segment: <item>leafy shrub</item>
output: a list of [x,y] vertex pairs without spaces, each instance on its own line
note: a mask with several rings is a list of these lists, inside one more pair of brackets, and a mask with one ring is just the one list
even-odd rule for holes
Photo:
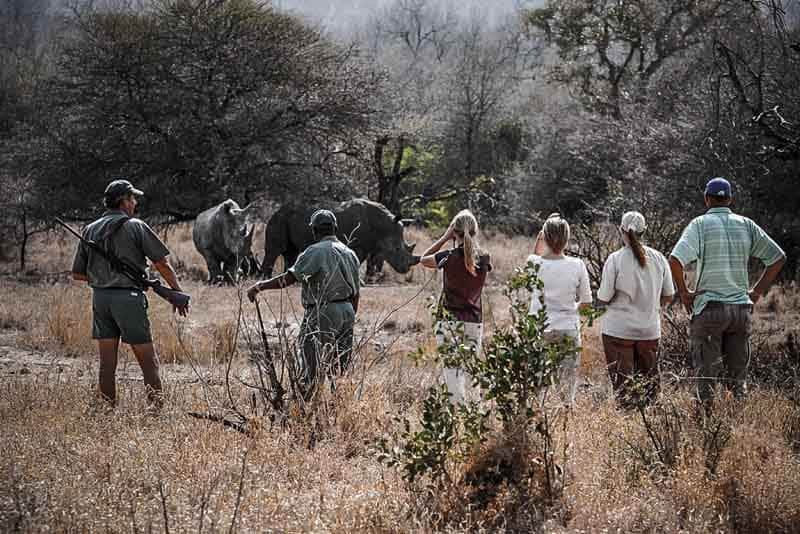
[[[433,386],[427,393],[418,427],[405,417],[396,418],[402,428],[398,436],[378,442],[378,456],[386,465],[401,467],[406,480],[427,495],[438,496],[446,509],[437,511],[440,518],[466,510],[481,510],[492,495],[503,501],[497,505],[511,515],[528,507],[524,504],[533,498],[553,503],[563,486],[563,470],[556,462],[552,430],[560,409],[549,407],[545,402],[547,389],[558,381],[558,367],[563,359],[577,350],[572,339],[555,343],[546,341],[547,316],[544,307],[535,314],[528,314],[529,295],[534,288],[542,289],[537,266],[529,264],[523,268],[518,268],[506,284],[504,294],[509,300],[512,319],[511,325],[495,332],[485,345],[484,354],[478,354],[471,345],[457,342],[442,342],[433,358],[437,364],[464,369],[472,378],[472,386],[480,387],[483,401],[452,405],[446,385]],[[435,318],[445,318],[439,310]],[[458,495],[457,504],[453,499],[454,494]]]

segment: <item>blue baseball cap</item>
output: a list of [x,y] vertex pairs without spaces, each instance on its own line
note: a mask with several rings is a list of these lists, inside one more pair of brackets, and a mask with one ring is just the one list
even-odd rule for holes
[[732,188],[730,182],[721,177],[717,177],[710,180],[707,184],[705,190],[705,195],[708,196],[724,198],[728,198],[732,196]]

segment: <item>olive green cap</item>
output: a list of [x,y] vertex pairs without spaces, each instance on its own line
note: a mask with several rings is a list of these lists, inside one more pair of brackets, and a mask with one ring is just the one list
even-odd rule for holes
[[135,188],[129,180],[119,179],[109,183],[105,190],[104,194],[105,198],[112,200],[117,200],[128,194],[133,194],[139,196],[144,195],[143,191]]
[[328,226],[333,227],[337,226],[337,221],[335,215],[329,210],[324,209],[320,209],[313,213],[311,217],[309,226],[316,228]]

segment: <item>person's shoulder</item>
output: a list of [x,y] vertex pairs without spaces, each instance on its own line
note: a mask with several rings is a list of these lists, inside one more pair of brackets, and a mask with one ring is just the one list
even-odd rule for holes
[[603,264],[605,269],[607,265],[608,266],[612,266],[615,268],[623,261],[626,255],[626,251],[628,247],[622,247],[610,253],[606,258]]
[[736,222],[740,224],[747,225],[755,225],[757,226],[755,222],[749,218],[743,215],[731,211],[728,215],[728,220],[731,221]]
[[575,267],[585,267],[585,265],[584,261],[580,258],[573,256],[565,256],[566,261],[571,265]]
[[760,225],[750,218],[742,215],[737,215],[738,219],[745,225],[751,228],[761,230],[761,229]]
[[326,249],[331,249],[331,241],[318,241],[311,244],[306,247],[302,252],[304,254],[315,254],[321,252]]
[[145,230],[152,232],[152,228],[143,220],[135,217],[130,217],[125,220],[122,227],[126,230],[130,232],[136,232],[140,231]]
[[133,217],[131,217],[127,219],[125,224],[128,225],[140,227],[144,228],[145,227],[150,228],[150,226],[143,220],[139,218]]
[[645,246],[644,249],[646,255],[653,264],[660,264],[669,270],[669,262],[666,255],[660,251],[649,246]]
[[90,232],[103,225],[107,220],[107,215],[105,215],[100,217],[85,225],[84,232]]
[[651,256],[659,260],[667,261],[666,260],[666,256],[660,251],[656,249],[649,246],[644,246],[644,248],[646,255]]
[[609,254],[606,261],[609,262],[613,261],[617,261],[625,255],[629,247],[621,247],[614,251]]
[[348,253],[354,253],[353,249],[343,242],[337,238],[336,239],[324,240],[316,244],[322,244],[327,246],[331,248],[335,248],[344,251]]
[[694,228],[703,223],[703,222],[708,215],[709,214],[702,214],[695,217],[691,220],[689,222],[687,225],[687,229],[690,228]]
[[358,263],[360,263],[358,256],[354,250],[347,245],[343,243],[339,242],[343,248],[344,252]]

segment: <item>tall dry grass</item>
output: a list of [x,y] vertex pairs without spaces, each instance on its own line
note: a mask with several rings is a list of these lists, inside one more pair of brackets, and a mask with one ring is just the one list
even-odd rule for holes
[[[32,237],[30,246],[28,271],[35,273],[67,276],[77,243],[74,238],[61,230]],[[510,236],[492,231],[486,231],[479,236],[481,246],[492,257],[493,273],[489,283],[503,283],[516,267],[521,266],[532,252],[533,240],[530,236]],[[170,259],[183,280],[205,281],[208,275],[205,261],[196,249],[192,240],[192,223],[182,223],[158,229],[158,233],[170,250]],[[411,226],[404,230],[405,241],[416,244],[414,254],[420,254],[440,236],[429,229]],[[418,267],[405,274],[396,273],[385,263],[383,284],[420,284],[425,280],[427,273]],[[252,250],[259,259],[264,257],[265,225],[257,223]],[[275,270],[283,268],[280,257]]]
[[[371,444],[396,429],[395,414],[419,414],[426,388],[435,382],[438,369],[414,363],[406,354],[418,348],[434,351],[428,305],[441,288],[437,273],[416,268],[411,283],[378,285],[364,289],[357,328],[360,351],[350,375],[339,381],[335,393],[325,388],[315,412],[306,418],[293,415],[287,428],[252,410],[252,391],[239,380],[250,381],[249,348],[241,329],[255,326],[252,306],[242,302],[242,287],[209,287],[193,280],[185,284],[194,297],[190,318],[176,318],[166,304],[151,295],[150,312],[156,346],[162,358],[167,404],[160,416],[146,416],[143,387],[129,353],[123,357],[135,369],[119,377],[118,408],[109,413],[93,401],[94,373],[78,367],[57,372],[0,375],[0,449],[0,531],[185,531],[388,532],[512,530],[520,526],[550,532],[800,532],[800,406],[789,379],[777,384],[759,375],[750,397],[739,404],[722,395],[713,419],[696,411],[689,381],[665,386],[661,396],[669,413],[652,407],[647,413],[653,431],[667,435],[676,448],[672,465],[660,465],[648,429],[637,412],[620,410],[611,398],[597,326],[584,332],[581,372],[585,385],[579,391],[577,404],[553,431],[558,460],[564,469],[563,492],[556,500],[516,500],[513,484],[481,497],[480,505],[458,511],[456,522],[444,523],[432,502],[469,507],[474,495],[420,492],[376,460]],[[77,284],[32,285],[0,280],[0,330],[14,333],[17,346],[94,363],[89,289]],[[783,326],[765,337],[762,359],[753,363],[755,369],[778,369],[785,380],[791,371],[800,292],[792,287],[772,291],[757,308],[757,326]],[[301,315],[298,290],[261,294],[271,343],[281,331],[291,340]],[[495,261],[493,280],[499,282],[529,255],[529,239],[484,235],[483,242]],[[247,436],[218,424],[186,417],[186,411],[224,410],[232,402],[255,422]],[[167,238],[183,269],[203,269],[186,229]],[[488,332],[508,323],[508,308],[496,286],[484,292]],[[45,256],[69,263],[68,245],[55,243],[56,252]],[[714,429],[722,428],[727,439],[714,441]]]

